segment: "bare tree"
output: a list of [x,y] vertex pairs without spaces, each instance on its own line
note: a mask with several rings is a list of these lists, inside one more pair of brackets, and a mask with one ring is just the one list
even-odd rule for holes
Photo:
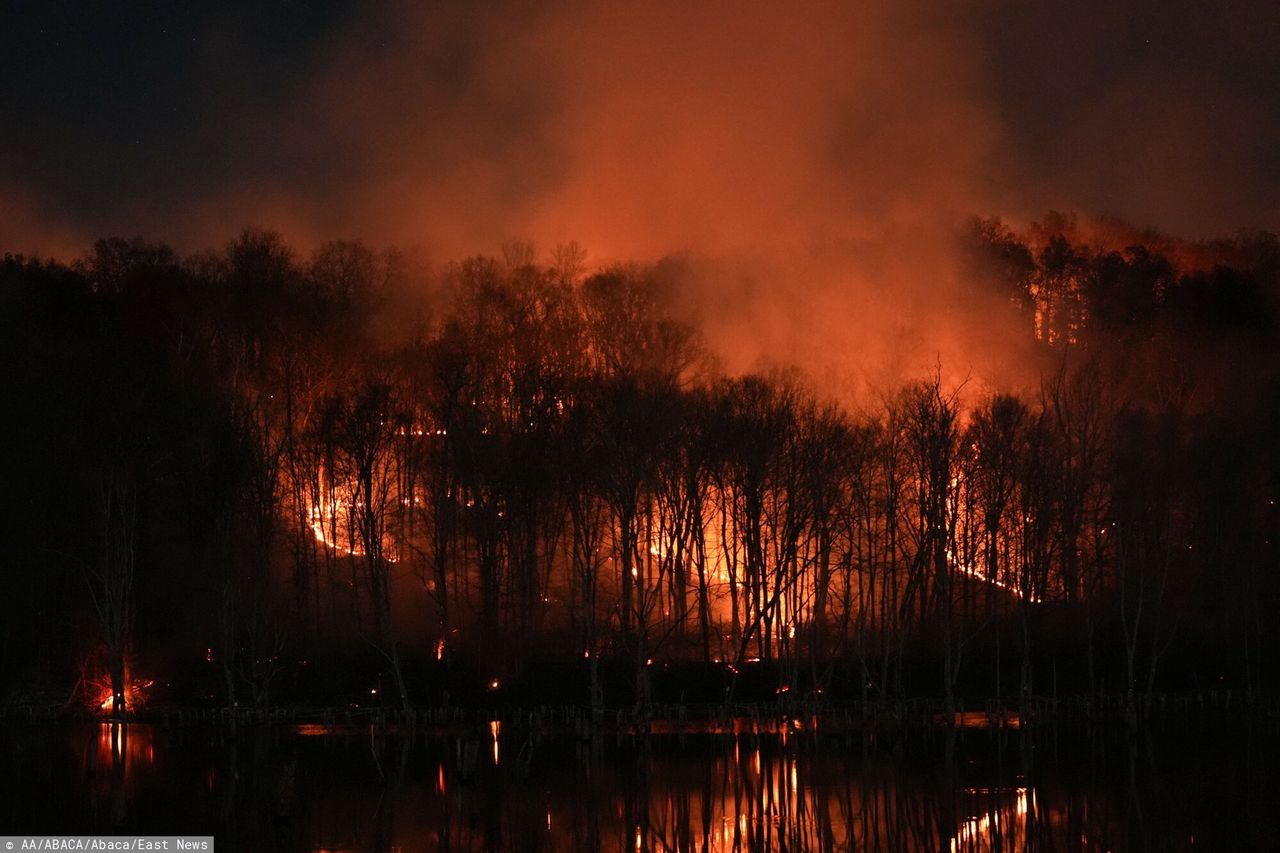
[[349,394],[332,402],[338,409],[338,472],[348,496],[346,514],[350,540],[356,546],[347,550],[364,566],[376,634],[373,643],[391,667],[402,707],[408,711],[409,704],[393,617],[392,568],[398,557],[391,534],[395,514],[400,512],[396,455],[394,451],[394,435],[407,424],[387,382],[375,379],[354,387]]
[[914,534],[916,549],[908,586],[918,592],[923,622],[930,604],[938,617],[943,649],[943,692],[948,711],[955,711],[954,688],[962,658],[962,626],[957,612],[953,564],[948,552],[954,537],[955,516],[952,511],[953,469],[959,435],[957,392],[943,393],[939,376],[910,387],[905,392],[905,426],[914,472]]
[[99,496],[100,545],[96,560],[88,570],[88,587],[102,632],[111,687],[111,712],[114,717],[124,719],[128,713],[126,689],[126,663],[130,648],[134,623],[134,594],[137,554],[138,518],[138,491],[135,475],[116,466],[106,466],[101,474]]

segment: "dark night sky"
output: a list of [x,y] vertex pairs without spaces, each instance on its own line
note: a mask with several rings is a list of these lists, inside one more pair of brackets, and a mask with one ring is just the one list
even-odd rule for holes
[[[739,215],[738,210],[805,209],[807,231],[826,231],[833,222],[891,216],[912,205],[1032,217],[1053,206],[1113,215],[1193,236],[1280,225],[1280,13],[1276,4],[1159,0],[1057,4],[990,2],[912,4],[890,14],[875,7],[807,7],[808,23],[780,26],[768,10],[686,16],[677,5],[651,14],[601,13],[592,4],[265,2],[7,2],[0,16],[0,238],[3,249],[65,252],[103,234],[140,232],[190,248],[219,242],[249,221],[275,226],[302,240],[354,234],[382,241],[471,246],[513,232],[594,238],[609,225],[618,251],[652,251],[677,239],[664,226],[717,218],[719,196],[732,222],[722,233],[687,232],[691,243],[768,229],[769,215]],[[754,198],[732,196],[759,169],[774,170]],[[663,183],[679,171],[693,189],[686,198]]]

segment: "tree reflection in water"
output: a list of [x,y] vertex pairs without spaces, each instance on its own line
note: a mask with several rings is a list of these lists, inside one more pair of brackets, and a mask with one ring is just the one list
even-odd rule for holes
[[244,728],[238,731],[105,725],[91,729],[0,729],[0,762],[12,769],[0,790],[8,824],[36,833],[212,833],[225,850],[796,851],[933,851],[1114,850],[1229,845],[1236,849],[1262,848],[1280,829],[1271,805],[1280,793],[1280,770],[1256,756],[1271,754],[1280,739],[1273,732],[1175,733],[1156,738],[1034,730],[940,732],[874,742],[855,735],[774,732],[576,739],[537,736],[512,724],[430,734],[322,726]]

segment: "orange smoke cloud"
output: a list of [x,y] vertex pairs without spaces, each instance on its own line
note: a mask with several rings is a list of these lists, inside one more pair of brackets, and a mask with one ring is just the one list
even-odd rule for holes
[[[510,238],[530,239],[544,252],[569,239],[585,245],[591,263],[681,256],[673,287],[732,370],[799,362],[829,387],[863,388],[942,366],[949,379],[1009,386],[1028,363],[1006,309],[972,286],[954,252],[954,229],[967,215],[997,212],[1023,221],[1051,206],[1122,213],[1168,210],[1181,223],[1208,205],[1217,220],[1230,215],[1242,175],[1223,165],[1235,149],[1227,113],[1264,140],[1273,118],[1257,105],[1230,102],[1217,82],[1182,86],[1187,77],[1138,66],[1085,103],[1067,126],[1027,131],[1028,109],[1009,114],[1009,81],[1041,65],[1086,81],[1108,36],[1127,25],[1120,11],[1072,14],[1070,51],[1041,32],[1057,17],[984,2],[818,2],[792,6],[760,2],[543,3],[425,4],[400,1],[361,9],[288,71],[287,100],[270,108],[211,99],[200,131],[210,150],[208,190],[180,198],[141,193],[114,206],[105,224],[40,204],[33,189],[0,230],[6,246],[64,252],[71,237],[140,233],[190,251],[221,243],[246,223],[276,228],[301,249],[338,236],[416,249],[437,261],[496,249]],[[212,50],[236,37],[230,28],[204,40]],[[1252,44],[1233,29],[1226,44]],[[999,40],[1001,28],[1025,38]]]
[[[986,376],[997,370],[984,349],[1005,351],[999,318],[984,309],[986,341],[977,346],[951,298],[959,284],[952,249],[953,228],[974,210],[1008,209],[989,168],[1004,161],[1000,123],[986,98],[980,47],[946,9],[825,2],[787,11],[771,3],[637,4],[562,3],[536,13],[503,11],[452,20],[413,6],[391,10],[394,44],[352,38],[319,77],[285,137],[289,146],[336,136],[343,160],[360,164],[361,180],[305,201],[315,213],[301,237],[354,232],[372,241],[425,246],[437,259],[493,250],[506,238],[529,238],[545,251],[559,242],[579,240],[595,262],[691,253],[676,289],[732,370],[798,362],[831,383],[861,387],[945,362],[958,380],[977,368]],[[279,200],[271,199],[267,221],[278,221]]]

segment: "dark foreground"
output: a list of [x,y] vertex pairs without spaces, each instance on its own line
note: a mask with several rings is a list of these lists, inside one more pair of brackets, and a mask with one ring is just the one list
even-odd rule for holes
[[1280,839],[1279,730],[1269,723],[1212,724],[1198,721],[1140,733],[1043,727],[1012,731],[965,730],[884,737],[816,732],[809,728],[757,735],[669,734],[646,737],[540,737],[495,726],[461,735],[390,732],[314,725],[226,728],[149,725],[8,726],[0,731],[0,833],[214,834],[220,850],[339,851],[390,850],[1018,850],[1271,849]]

